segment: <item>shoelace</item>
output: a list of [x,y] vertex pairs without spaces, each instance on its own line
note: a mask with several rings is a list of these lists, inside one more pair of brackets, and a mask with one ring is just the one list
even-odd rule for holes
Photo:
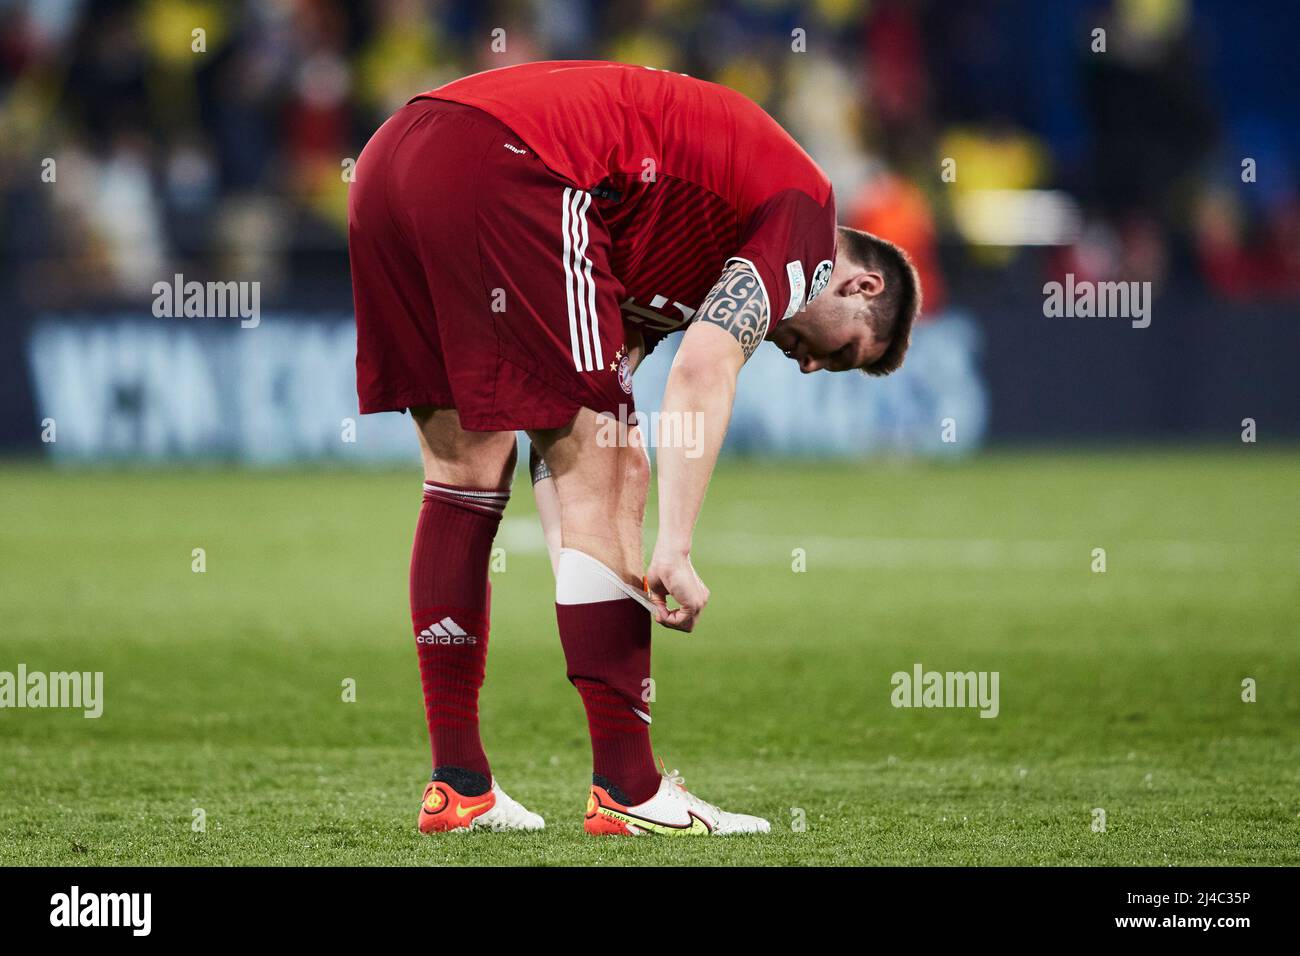
[[660,764],[663,777],[679,789],[690,806],[712,813],[715,819],[720,818],[722,811],[718,807],[703,800],[686,789],[684,778],[677,769],[668,771],[661,757]]

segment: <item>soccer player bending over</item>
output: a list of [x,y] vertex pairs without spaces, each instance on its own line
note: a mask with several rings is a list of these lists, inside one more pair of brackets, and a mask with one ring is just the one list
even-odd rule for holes
[[[539,509],[554,546],[556,616],[568,674],[586,708],[594,760],[584,828],[592,834],[717,835],[768,831],[768,821],[712,807],[655,767],[642,688],[650,673],[651,621],[689,632],[709,597],[690,561],[692,532],[728,425],[739,369],[764,339],[772,341],[804,371],[860,369],[881,376],[901,366],[921,300],[916,275],[903,251],[876,236],[836,227],[833,193],[823,172],[761,108],[732,90],[677,74],[609,62],[538,62],[476,74],[416,97],[380,127],[361,155],[350,196],[349,241],[358,333],[357,377],[361,412],[411,411],[425,462],[424,494],[411,559],[410,600],[434,764],[418,819],[424,833],[464,828],[541,829],[544,821],[504,793],[492,774],[479,737],[477,701],[485,670],[490,614],[489,555],[515,470],[515,430],[526,430],[534,449]],[[659,447],[659,535],[648,569],[643,564],[642,529],[650,469],[644,448],[597,441],[603,415],[631,414],[633,370],[663,336],[685,328],[662,405],[668,416],[701,416],[702,448]]]

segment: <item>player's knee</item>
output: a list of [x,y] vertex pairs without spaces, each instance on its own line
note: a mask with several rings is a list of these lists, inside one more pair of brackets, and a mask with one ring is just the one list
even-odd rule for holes
[[471,432],[461,429],[457,420],[444,412],[437,416],[416,414],[417,410],[412,409],[420,435],[426,479],[470,487],[495,488],[510,487],[518,453],[514,432]]
[[513,433],[489,433],[464,445],[457,463],[461,472],[459,476],[460,483],[475,487],[508,488],[511,484],[517,461],[517,448]]

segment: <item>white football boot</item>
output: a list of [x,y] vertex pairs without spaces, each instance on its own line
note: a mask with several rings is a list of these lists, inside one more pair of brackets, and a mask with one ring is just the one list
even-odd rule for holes
[[476,796],[462,796],[446,781],[431,781],[426,789],[419,814],[418,826],[422,833],[445,832],[466,832],[470,830],[515,831],[535,831],[545,829],[543,817],[526,809],[502,790],[494,779],[489,792]]
[[657,793],[639,805],[624,805],[611,796],[609,788],[593,783],[587,804],[584,828],[587,833],[597,835],[721,836],[770,832],[770,822],[756,816],[727,812],[697,797],[685,789],[683,778],[675,771],[663,773]]

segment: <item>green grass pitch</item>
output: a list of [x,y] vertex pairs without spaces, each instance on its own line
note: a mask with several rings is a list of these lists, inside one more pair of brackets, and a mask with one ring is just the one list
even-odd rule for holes
[[[772,819],[771,836],[728,840],[591,840],[580,832],[590,759],[580,701],[566,680],[554,622],[550,575],[523,477],[502,528],[506,570],[494,574],[494,622],[482,711],[486,748],[504,787],[548,820],[544,834],[419,837],[413,825],[429,759],[406,601],[407,556],[421,489],[418,472],[62,471],[13,464],[0,470],[0,669],[104,671],[106,707],[97,721],[66,710],[0,710],[0,864],[1300,864],[1300,454],[1243,447],[1202,452],[993,454],[952,466],[884,461],[846,466],[730,461],[716,475],[697,536],[696,564],[714,597],[695,635],[655,630],[655,747],[705,799]],[[891,707],[892,673],[925,669],[1000,673],[1000,713]],[[191,571],[191,549],[206,549],[206,573]],[[1106,549],[1106,573],[1092,573],[1093,548]],[[1257,702],[1242,702],[1243,679],[1257,681]],[[342,701],[344,679],[356,680],[356,702]],[[1105,810],[1106,832],[1093,832],[1094,808]],[[191,828],[196,807],[207,815],[203,833]]]

